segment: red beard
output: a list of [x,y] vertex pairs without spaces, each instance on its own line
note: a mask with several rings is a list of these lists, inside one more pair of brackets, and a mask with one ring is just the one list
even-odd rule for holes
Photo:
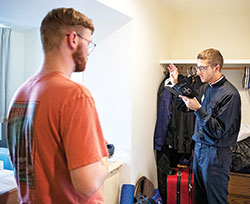
[[78,45],[77,49],[76,50],[72,55],[73,59],[75,63],[75,68],[74,72],[82,72],[84,71],[86,67],[87,59],[83,56],[82,45]]

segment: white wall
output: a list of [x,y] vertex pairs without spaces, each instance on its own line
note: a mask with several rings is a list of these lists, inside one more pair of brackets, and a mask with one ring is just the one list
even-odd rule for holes
[[159,62],[162,57],[170,57],[171,27],[171,17],[165,6],[159,1],[151,0],[147,1],[141,0],[136,1],[130,0],[119,1],[111,0],[99,0],[103,3],[127,15],[132,18],[132,46],[130,51],[132,55],[132,61],[131,96],[132,102],[131,113],[132,117],[131,124],[131,135],[126,136],[131,138],[131,176],[128,181],[134,183],[135,183],[137,178],[144,175],[151,179],[156,187],[156,180],[157,178],[155,161],[153,149],[153,136],[156,117],[156,108],[157,90],[163,75]]
[[250,125],[250,117],[249,119],[250,112],[250,108],[249,110],[250,104],[250,90],[241,90],[238,92],[240,92],[242,104],[242,122],[247,124]]
[[244,73],[244,70],[242,69],[238,69],[240,70],[222,70],[222,72],[230,82],[234,84],[239,91],[240,95],[241,95],[242,109],[242,123],[246,123],[246,124],[250,125],[250,117],[249,119],[250,112],[250,108],[249,110],[250,104],[250,90],[244,89],[242,87],[242,81]]
[[10,74],[9,87],[10,91],[8,97],[8,102],[9,102],[17,88],[28,78],[32,75],[41,67],[42,63],[43,57],[40,39],[39,34],[39,30],[35,29],[28,32],[19,32],[12,30],[11,38],[10,57]]
[[40,39],[39,34],[39,29],[35,29],[28,32],[20,32],[12,30],[11,38],[10,57],[10,68],[9,73],[10,77],[9,82],[9,86],[8,103],[9,103],[14,94],[17,89],[23,82],[37,71],[42,65],[43,57]]
[[125,25],[97,44],[95,51],[90,55],[86,70],[84,73],[84,80],[83,84],[89,88],[95,100],[105,138],[108,142],[115,145],[115,150],[114,159],[118,159],[124,162],[123,170],[126,170],[121,179],[125,182],[130,181],[131,157],[131,94],[132,58],[131,53],[132,45],[132,23],[130,22]]
[[158,1],[138,1],[134,11],[134,31],[133,35],[134,39],[133,70],[132,84],[133,89],[132,96],[132,165],[132,182],[135,182],[137,178],[143,175],[151,179],[156,186],[157,175],[153,147],[153,137],[156,119],[157,95],[158,88],[163,76],[163,72],[159,65],[159,61],[162,56],[169,56],[170,52],[170,45],[171,40],[170,36],[171,32],[171,17],[166,7]]
[[[234,9],[222,10],[215,12],[213,10],[199,9],[194,10],[177,12],[173,13],[172,41],[171,50],[171,59],[196,59],[198,53],[204,49],[212,47],[220,50],[225,60],[226,59],[250,59],[250,15],[249,11],[242,8],[240,10]],[[226,70],[225,73],[227,78],[239,89],[242,101],[242,121],[250,125],[250,117],[249,119],[250,111],[249,109],[250,105],[250,95],[249,90],[243,90],[241,84],[243,76],[243,70],[236,71],[234,70]]]
[[222,53],[225,59],[250,59],[250,13],[242,8],[241,10],[224,10],[222,9],[218,11],[208,10],[205,8],[201,9],[197,8],[196,10],[177,12],[173,13],[173,18],[172,37],[173,35],[171,51],[172,49],[171,59],[196,59],[197,54],[204,49],[212,47],[219,49]]
[[24,74],[25,79],[29,78],[31,76],[41,68],[43,61],[43,55],[41,42],[40,37],[40,33],[39,29],[35,29],[28,32],[24,32],[25,36],[24,57],[24,63],[25,61],[24,68]]
[[16,32],[17,31],[12,31],[10,41],[10,57],[9,76],[9,84],[8,82],[9,87],[8,99],[8,104],[9,104],[12,97],[17,88],[22,84],[25,79],[24,74],[24,40],[25,36],[24,33]]

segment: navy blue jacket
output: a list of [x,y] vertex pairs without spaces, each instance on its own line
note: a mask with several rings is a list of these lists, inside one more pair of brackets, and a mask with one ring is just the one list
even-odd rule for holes
[[210,145],[217,147],[227,147],[232,146],[236,143],[240,127],[241,119],[241,101],[239,93],[237,89],[224,77],[219,81],[212,85],[205,84],[201,88],[200,93],[200,99],[202,107],[198,110],[193,113],[196,115],[196,120],[195,131],[192,137],[194,141]]
[[160,151],[165,143],[169,124],[170,124],[172,115],[172,112],[170,107],[172,98],[171,94],[168,90],[164,88],[164,86],[165,78],[162,83],[161,82],[160,87],[158,91],[158,98],[157,103],[158,101],[157,110],[157,119],[154,134],[154,149]]

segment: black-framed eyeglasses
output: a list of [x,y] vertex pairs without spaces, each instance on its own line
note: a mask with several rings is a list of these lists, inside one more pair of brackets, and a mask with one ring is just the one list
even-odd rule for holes
[[198,70],[202,72],[205,72],[209,66],[197,66],[195,67],[196,69],[197,72]]
[[[93,42],[87,39],[81,35],[77,33],[76,33],[78,37],[80,37],[82,39],[86,40],[88,43],[88,47],[89,53],[92,53],[96,46],[97,45]],[[69,34],[66,34],[66,36],[69,36]]]

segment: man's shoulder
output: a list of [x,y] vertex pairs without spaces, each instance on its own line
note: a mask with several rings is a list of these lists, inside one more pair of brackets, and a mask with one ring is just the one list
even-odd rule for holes
[[56,72],[45,75],[41,75],[43,76],[37,75],[32,77],[27,81],[26,86],[28,85],[29,86],[33,84],[38,88],[40,92],[43,92],[47,94],[45,95],[56,96],[60,101],[60,99],[66,102],[67,101],[71,101],[81,97],[82,98],[92,98],[92,94],[91,93],[87,87],[74,81],[69,78],[68,78],[61,73],[59,72]]
[[85,97],[92,98],[92,95],[89,89],[85,86],[81,84],[77,83],[73,81],[71,82],[73,82],[72,87],[73,91],[77,94],[81,94],[80,95]]
[[227,92],[230,94],[238,96],[240,95],[238,90],[236,86],[229,81],[227,79],[224,84],[225,88],[226,90],[227,88]]
[[[70,79],[59,73],[59,74],[50,75],[52,76],[50,78],[46,80],[48,84],[49,84],[51,89],[54,89],[61,93],[63,95],[81,95],[87,97],[92,97],[92,96],[88,88],[82,84],[80,84]],[[48,82],[49,81],[51,82]]]

